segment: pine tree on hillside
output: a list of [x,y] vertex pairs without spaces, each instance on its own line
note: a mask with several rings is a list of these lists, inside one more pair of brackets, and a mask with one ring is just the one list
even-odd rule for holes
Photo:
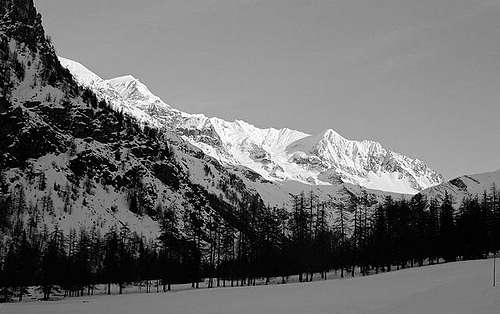
[[17,260],[17,254],[15,244],[11,243],[4,258],[0,272],[0,286],[2,294],[2,298],[3,302],[10,302],[11,298],[15,291],[15,286],[17,285],[17,281],[16,277],[17,273],[17,266],[16,268]]
[[64,240],[62,232],[56,227],[56,228],[51,235],[49,240],[42,255],[40,274],[40,289],[43,293],[43,300],[49,300],[50,296],[54,291],[58,291],[61,283],[63,279],[61,269],[64,269],[65,258],[64,247]]
[[309,227],[308,220],[308,216],[305,205],[305,197],[304,193],[301,194],[292,198],[293,204],[292,220],[290,220],[291,225],[290,226],[292,235],[294,251],[294,256],[296,271],[299,275],[299,281],[303,281],[303,273],[306,269],[307,264],[307,260],[308,234]]
[[83,295],[84,288],[87,287],[88,294],[90,295],[91,286],[93,282],[94,275],[92,271],[91,248],[92,244],[91,240],[89,236],[85,230],[81,230],[79,236],[75,254],[75,271],[78,279],[76,283],[76,287],[80,290],[80,295]]
[[133,255],[135,251],[133,245],[136,244],[131,241],[133,237],[127,225],[123,225],[120,229],[118,237],[118,263],[115,267],[117,272],[116,282],[118,285],[119,290],[119,294],[122,294],[124,289],[125,285],[135,280],[134,264],[134,259]]
[[319,271],[322,279],[326,279],[326,274],[330,267],[330,260],[332,252],[331,244],[333,240],[330,228],[329,227],[327,221],[326,205],[324,201],[320,204],[318,204],[317,208],[315,230],[315,237],[313,243],[314,270]]
[[336,204],[332,196],[328,195],[329,198],[328,203],[329,208],[333,212],[335,216],[335,220],[333,228],[335,233],[338,240],[337,256],[338,260],[337,263],[340,268],[341,272],[341,278],[345,277],[344,276],[344,269],[346,269],[348,265],[349,255],[349,249],[347,233],[347,229],[348,219],[345,207],[345,205],[341,203]]
[[444,198],[440,207],[440,218],[439,235],[440,253],[443,258],[446,262],[455,261],[457,256],[456,247],[456,232],[454,216],[453,202],[451,197],[446,191]]
[[115,228],[113,228],[105,234],[104,239],[104,246],[103,246],[105,254],[104,255],[102,272],[104,281],[107,285],[107,295],[111,294],[111,284],[119,281],[120,272],[119,274],[117,266],[120,262],[119,258],[119,239],[118,234]]
[[424,259],[428,256],[427,251],[429,246],[427,233],[429,228],[428,225],[428,217],[429,213],[427,211],[428,203],[426,198],[421,194],[417,194],[410,200],[410,222],[409,233],[410,245],[415,249],[409,254],[414,256],[410,259],[411,267],[415,258],[419,266],[423,266]]
[[374,249],[375,257],[375,262],[376,272],[380,267],[382,271],[387,264],[388,268],[389,268],[392,261],[391,258],[391,249],[389,229],[388,222],[386,205],[382,204],[379,204],[376,210],[375,217],[373,236]]
[[439,205],[438,200],[432,199],[429,204],[429,211],[426,230],[426,242],[428,246],[427,249],[427,255],[430,264],[437,263],[439,262],[439,254],[440,250],[439,239]]
[[372,218],[370,214],[369,214],[371,206],[375,203],[374,196],[369,194],[364,190],[359,198],[359,207],[358,211],[359,227],[359,257],[361,269],[361,273],[365,275],[367,274],[370,262],[371,256],[369,249],[370,234],[372,226]]
[[485,191],[481,202],[477,196],[464,198],[458,212],[456,223],[456,230],[457,240],[460,242],[458,254],[465,259],[472,259],[484,257],[489,248],[488,233],[488,225],[487,223],[490,219],[488,198]]
[[34,279],[36,275],[36,272],[39,266],[39,262],[38,258],[40,255],[37,248],[30,242],[25,232],[23,232],[18,246],[17,253],[17,257],[16,276],[18,300],[22,302],[23,295],[27,293],[27,289],[29,286],[34,284]]
[[179,242],[180,235],[177,226],[177,209],[174,204],[166,208],[161,215],[159,223],[160,225],[160,234],[159,238],[160,248],[160,262],[159,273],[164,292],[167,290],[165,286],[168,286],[168,292],[171,288],[171,284],[175,281],[176,273],[179,271],[178,266],[180,262],[177,257],[180,249],[177,245]]
[[185,270],[184,274],[186,274],[188,278],[187,278],[192,284],[192,288],[198,288],[201,277],[201,264],[202,260],[201,243],[201,236],[203,232],[202,230],[204,226],[203,220],[200,216],[201,212],[201,208],[198,208],[193,211],[185,211],[186,216],[185,221],[189,239],[184,243],[182,252],[183,256],[183,266]]

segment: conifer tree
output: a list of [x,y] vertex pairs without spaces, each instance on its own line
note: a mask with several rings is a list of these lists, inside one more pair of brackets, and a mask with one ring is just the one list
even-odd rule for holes
[[167,285],[170,292],[171,285],[176,278],[176,273],[180,270],[178,266],[179,262],[177,258],[180,247],[178,247],[179,240],[179,232],[177,228],[177,208],[173,204],[166,208],[160,217],[160,234],[159,238],[160,246],[160,264],[159,266],[160,276],[163,286],[163,291],[166,292],[166,287]]
[[439,261],[439,252],[440,248],[439,243],[439,205],[437,200],[432,199],[429,205],[429,209],[428,220],[426,229],[427,239],[426,243],[428,249],[427,254],[430,264],[434,264],[434,260],[437,264]]
[[456,247],[454,212],[452,200],[451,196],[446,192],[444,198],[440,207],[440,224],[439,233],[440,253],[443,258],[446,262],[455,261],[457,256]]
[[63,279],[61,269],[64,269],[64,261],[65,257],[64,248],[64,240],[62,232],[56,226],[46,246],[42,256],[40,274],[40,289],[43,293],[43,299],[48,300],[54,291],[58,291]]

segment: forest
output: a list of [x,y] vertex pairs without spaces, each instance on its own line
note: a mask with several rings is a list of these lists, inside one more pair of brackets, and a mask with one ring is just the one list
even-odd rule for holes
[[[4,211],[1,217],[0,228],[13,228],[15,235],[0,252],[0,297],[2,301],[21,300],[31,286],[36,286],[46,301],[56,292],[69,296],[93,295],[97,284],[106,284],[106,293],[111,294],[111,285],[117,285],[120,295],[127,284],[140,283],[148,293],[153,290],[169,291],[172,284],[189,283],[196,289],[203,280],[208,280],[208,287],[255,285],[258,278],[268,284],[271,278],[281,278],[282,283],[287,282],[289,276],[298,275],[299,281],[311,281],[315,273],[326,279],[326,274],[331,271],[339,272],[340,277],[371,274],[427,264],[482,258],[498,251],[500,242],[500,192],[494,187],[479,196],[469,196],[464,199],[458,209],[454,209],[454,200],[446,193],[442,200],[428,200],[419,193],[410,199],[396,200],[389,196],[382,202],[377,203],[372,195],[365,193],[343,204],[334,203],[330,197],[324,201],[312,192],[291,196],[291,208],[267,207],[257,198],[241,202],[238,211],[238,221],[231,225],[214,216],[203,222],[200,213],[201,209],[186,211],[179,217],[180,210],[174,206],[163,208],[158,219],[161,231],[157,239],[146,239],[130,231],[126,225],[112,229],[103,234],[97,228],[74,230],[66,235],[56,227],[50,231],[45,227],[41,231],[33,224],[14,219],[27,207],[22,197],[8,197],[0,206]],[[182,221],[185,232],[180,231],[179,221]]]

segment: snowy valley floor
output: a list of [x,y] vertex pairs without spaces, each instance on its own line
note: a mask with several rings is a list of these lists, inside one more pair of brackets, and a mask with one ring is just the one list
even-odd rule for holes
[[[4,304],[0,305],[0,313],[18,314],[25,313],[92,313],[96,314],[135,313],[147,314],[154,313],[178,314],[219,313],[287,313],[458,313],[500,313],[500,287],[492,288],[492,259],[443,264],[410,269],[351,279],[321,281],[280,285],[176,291],[169,293],[136,294],[72,298],[59,301]],[[500,281],[499,274],[496,281]]]

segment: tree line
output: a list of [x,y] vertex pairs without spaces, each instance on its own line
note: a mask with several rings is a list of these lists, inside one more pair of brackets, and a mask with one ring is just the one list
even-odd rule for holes
[[[120,294],[128,283],[141,283],[146,292],[171,290],[171,284],[190,283],[194,289],[205,279],[209,287],[255,285],[258,278],[268,283],[277,276],[284,284],[291,275],[298,275],[299,281],[311,281],[315,273],[326,279],[328,272],[335,271],[341,276],[365,275],[418,265],[467,259],[483,258],[500,248],[500,196],[495,186],[481,195],[465,197],[456,210],[451,196],[447,194],[440,200],[428,200],[420,193],[409,199],[394,199],[388,196],[381,202],[365,192],[359,196],[351,195],[347,201],[341,202],[330,196],[323,200],[312,192],[291,196],[291,208],[265,206],[258,197],[248,199],[236,209],[236,221],[230,221],[219,216],[203,216],[202,209],[189,211],[170,206],[162,209],[157,219],[161,230],[157,239],[147,239],[131,232],[126,225],[112,228],[102,235],[96,226],[88,230],[72,231],[65,235],[56,225],[54,230],[30,228],[18,222],[14,227],[13,237],[3,245],[0,254],[0,296],[5,301],[14,298],[21,300],[31,286],[36,286],[46,300],[56,292],[69,296],[92,295],[97,284],[104,284],[109,295],[114,285]],[[12,201],[23,203],[18,199]]]

